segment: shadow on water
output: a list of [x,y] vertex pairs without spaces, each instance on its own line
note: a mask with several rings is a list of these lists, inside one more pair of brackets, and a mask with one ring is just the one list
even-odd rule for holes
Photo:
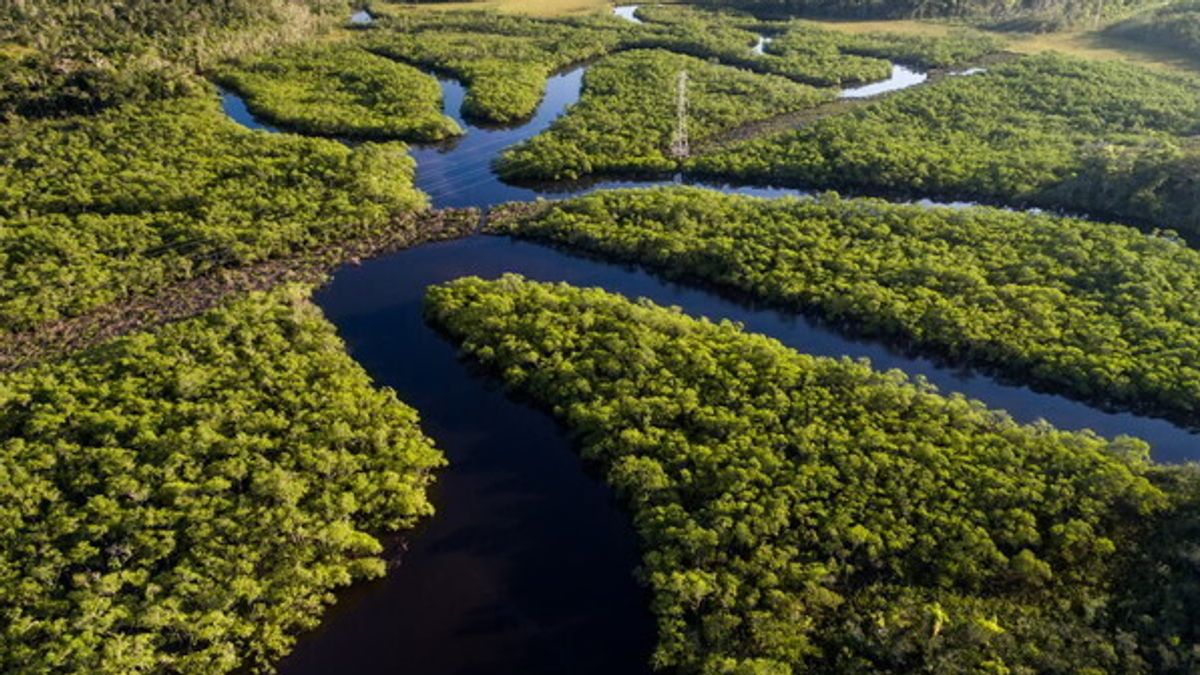
[[1195,459],[1196,437],[1168,422],[1128,414],[1106,413],[1080,403],[898,353],[871,341],[850,339],[801,316],[735,301],[691,286],[666,281],[635,267],[611,264],[508,238],[480,236],[428,245],[341,270],[316,299],[364,368],[420,411],[425,429],[447,453],[452,467],[442,473],[432,496],[439,511],[417,534],[399,572],[357,590],[281,665],[284,673],[353,672],[389,672],[395,662],[420,673],[644,672],[653,632],[646,595],[629,576],[638,559],[635,535],[604,485],[581,470],[570,440],[548,415],[505,396],[496,383],[456,358],[454,347],[423,321],[422,298],[427,286],[470,275],[494,278],[511,271],[542,281],[565,281],[677,306],[690,314],[741,321],[749,331],[770,335],[801,351],[815,355],[866,357],[879,369],[897,368],[924,377],[944,391],[957,392],[1007,411],[1018,421],[1047,420],[1064,429],[1090,428],[1106,436],[1128,433],[1149,440],[1159,461]]
[[[378,383],[395,388],[400,398],[420,411],[423,427],[451,461],[430,493],[439,513],[416,529],[398,570],[383,579],[347,589],[316,631],[302,637],[294,653],[279,665],[283,673],[413,673],[440,674],[645,673],[655,634],[647,595],[631,575],[640,558],[632,526],[605,485],[582,469],[570,439],[549,415],[505,395],[495,381],[456,358],[456,348],[423,321],[422,298],[427,286],[469,274],[492,278],[511,271],[539,280],[568,282],[680,306],[689,313],[744,322],[747,330],[770,335],[801,351],[818,355],[867,357],[880,369],[897,368],[1006,411],[1022,422],[1043,418],[1064,429],[1090,428],[1106,436],[1128,433],[1152,442],[1154,456],[1164,462],[1195,458],[1195,436],[1166,422],[1127,414],[1107,413],[1076,402],[900,354],[872,341],[852,339],[797,315],[744,304],[701,289],[662,280],[638,269],[575,256],[544,246],[497,237],[476,237],[415,248],[339,271],[316,298],[356,358]],[[490,206],[504,201],[569,196],[606,188],[683,183],[683,177],[646,181],[604,181],[572,186],[517,186],[504,183],[492,172],[492,162],[504,148],[543,131],[579,98],[584,66],[552,76],[533,118],[514,128],[483,128],[466,121],[461,112],[465,91],[457,81],[441,78],[445,112],[467,131],[454,143],[414,148],[418,184],[436,206]],[[256,120],[237,96],[223,91],[222,102],[228,115],[250,128],[279,131]],[[769,197],[807,194],[804,190],[701,184],[722,191]],[[918,82],[902,72],[896,82]]]
[[[355,589],[280,667],[284,673],[374,672],[459,673],[645,673],[654,634],[647,595],[631,577],[640,557],[628,517],[619,510],[608,487],[582,470],[568,437],[548,415],[505,396],[494,381],[457,360],[455,347],[423,322],[422,297],[427,285],[503,266],[503,239],[476,237],[445,247],[421,247],[422,256],[381,259],[343,273],[316,297],[349,346],[351,353],[379,383],[394,387],[402,399],[420,411],[423,427],[448,457],[451,467],[441,473],[431,496],[439,512],[416,532],[398,570],[384,579]],[[536,268],[539,272],[553,275],[553,268]],[[479,258],[493,261],[480,269]]]

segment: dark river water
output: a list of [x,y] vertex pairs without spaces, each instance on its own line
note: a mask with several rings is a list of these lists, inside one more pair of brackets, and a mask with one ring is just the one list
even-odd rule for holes
[[[450,459],[430,494],[438,512],[409,535],[408,547],[386,579],[358,585],[341,594],[318,629],[302,637],[293,654],[279,664],[283,673],[414,673],[427,674],[644,673],[655,635],[648,596],[632,577],[640,555],[630,522],[608,490],[576,457],[570,437],[546,414],[504,394],[496,382],[457,357],[455,347],[424,322],[421,302],[427,286],[468,275],[492,278],[511,271],[534,279],[592,286],[682,307],[689,314],[742,321],[748,330],[770,335],[801,351],[817,355],[866,357],[879,369],[898,368],[1027,421],[1045,419],[1064,429],[1089,428],[1105,436],[1128,434],[1147,439],[1161,462],[1200,458],[1194,435],[1165,421],[1129,414],[1107,413],[1074,401],[898,353],[875,342],[852,339],[799,316],[730,299],[706,290],[664,281],[642,270],[571,255],[549,247],[497,237],[477,236],[457,241],[422,246],[340,270],[316,298],[354,356],[379,384],[391,387],[421,414],[423,428]],[[583,66],[552,77],[534,118],[513,129],[484,129],[468,123],[459,113],[465,90],[455,81],[442,79],[445,111],[468,131],[453,144],[415,149],[418,187],[428,193],[434,206],[488,206],[505,201],[563,197],[599,189],[667,184],[685,180],[599,183],[567,192],[507,185],[492,173],[491,164],[502,149],[542,131],[579,98]],[[899,67],[886,83],[869,84],[871,95],[919,83],[925,75]],[[229,116],[250,127],[278,131],[255,120],[238,97],[225,91],[222,99]],[[706,187],[766,197],[806,194],[802,190],[717,185]],[[862,87],[842,92],[844,96],[864,95]]]

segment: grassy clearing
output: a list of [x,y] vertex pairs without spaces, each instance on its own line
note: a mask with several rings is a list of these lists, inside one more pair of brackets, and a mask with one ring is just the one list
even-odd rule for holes
[[916,20],[832,20],[812,19],[811,21],[820,25],[825,28],[852,34],[881,33],[893,33],[906,35],[940,37],[948,34],[956,25],[945,22],[939,22]]

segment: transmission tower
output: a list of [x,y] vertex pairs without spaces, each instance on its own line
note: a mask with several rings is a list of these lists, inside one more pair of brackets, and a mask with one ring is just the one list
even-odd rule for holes
[[683,159],[688,157],[690,153],[687,126],[687,94],[688,76],[685,69],[678,74],[676,103],[677,111],[677,120],[670,148],[670,155],[677,159]]

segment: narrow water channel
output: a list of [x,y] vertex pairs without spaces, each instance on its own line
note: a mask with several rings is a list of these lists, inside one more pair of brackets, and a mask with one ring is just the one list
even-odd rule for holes
[[[886,80],[843,89],[839,94],[839,98],[852,99],[869,98],[911,87],[924,82],[928,79],[928,74],[899,64],[892,64],[891,74]],[[966,71],[961,71],[965,74],[970,74]]]
[[[894,352],[874,342],[851,339],[794,314],[743,304],[697,288],[667,282],[638,269],[579,257],[537,244],[484,235],[457,241],[423,246],[338,271],[316,298],[356,358],[373,377],[420,411],[424,428],[451,460],[430,495],[439,512],[414,532],[397,568],[382,580],[353,587],[279,667],[283,673],[637,673],[645,672],[654,636],[648,597],[631,576],[640,559],[634,532],[606,487],[583,469],[565,432],[546,414],[506,396],[496,383],[457,358],[455,348],[423,322],[422,299],[427,286],[471,274],[491,278],[513,271],[538,280],[565,281],[680,306],[690,314],[741,321],[751,331],[770,335],[801,351],[817,355],[867,357],[880,369],[896,368],[925,377],[946,392],[958,392],[1008,412],[1021,422],[1045,419],[1064,429],[1090,428],[1103,435],[1132,434],[1151,442],[1155,459],[1172,462],[1200,458],[1196,436],[1165,421],[1128,414],[1109,414],[1076,402]],[[457,81],[441,79],[445,109],[467,132],[454,143],[414,149],[418,184],[436,206],[490,206],[504,201],[567,196],[599,189],[674,182],[605,182],[563,193],[504,184],[490,169],[502,149],[543,131],[578,99],[585,67],[554,75],[532,120],[514,129],[485,129],[470,124],[460,113],[465,90]],[[238,97],[226,92],[222,100],[229,115],[248,126],[277,131],[255,120]],[[770,197],[806,194],[801,190],[711,185],[724,191]],[[893,70],[892,90],[924,80],[918,72]],[[888,88],[864,94],[861,86],[842,95],[877,95]]]
[[1021,422],[1044,418],[1065,429],[1089,427],[1104,435],[1133,434],[1152,442],[1157,459],[1168,461],[1196,458],[1194,437],[1166,422],[1127,414],[1107,414],[1076,402],[899,354],[872,342],[853,340],[793,314],[740,303],[694,287],[668,282],[639,269],[570,255],[544,246],[498,237],[481,236],[423,246],[342,270],[315,298],[365,369],[421,412],[424,428],[447,454],[451,466],[440,474],[433,498],[439,512],[416,533],[401,566],[382,581],[355,588],[282,665],[283,673],[363,672],[478,673],[643,673],[653,631],[645,595],[630,575],[638,560],[635,536],[605,486],[582,471],[569,437],[556,427],[550,416],[504,396],[496,382],[455,358],[455,347],[423,321],[422,300],[425,287],[471,274],[491,278],[513,271],[534,279],[593,286],[678,307],[691,314],[742,321],[749,331],[767,334],[801,351],[817,355],[867,357],[880,369],[896,368],[925,377],[945,391],[962,393],[1008,411]]
[[546,414],[506,397],[496,382],[457,359],[455,347],[424,323],[421,307],[426,286],[473,273],[498,273],[508,269],[508,253],[516,249],[525,271],[554,277],[561,258],[548,249],[490,237],[474,237],[444,246],[426,246],[344,270],[315,298],[349,346],[350,353],[380,384],[394,387],[402,400],[420,410],[423,428],[446,454],[451,466],[441,472],[431,496],[438,513],[415,532],[399,567],[382,580],[355,587],[281,665],[282,673],[407,673],[436,674],[645,673],[654,635],[648,596],[631,577],[640,557],[628,517],[617,508],[609,488],[583,471],[567,434]]
[[613,14],[618,17],[637,24],[645,23],[641,19],[636,16],[636,12],[640,5],[634,4],[632,5],[620,5],[613,8]]
[[[464,135],[449,142],[414,148],[412,153],[417,165],[415,185],[430,197],[431,203],[437,207],[486,207],[509,201],[528,201],[540,198],[565,198],[599,190],[685,183],[727,192],[766,197],[803,196],[811,193],[801,189],[728,185],[688,179],[682,176],[664,180],[600,180],[581,185],[518,186],[503,182],[491,167],[503,150],[544,131],[572,105],[580,99],[585,65],[549,77],[542,101],[529,121],[519,126],[495,128],[477,126],[462,115],[462,103],[465,97],[465,88],[458,80],[438,78],[443,92],[443,113],[455,120],[465,131]],[[238,109],[226,109],[232,115],[238,113]]]

